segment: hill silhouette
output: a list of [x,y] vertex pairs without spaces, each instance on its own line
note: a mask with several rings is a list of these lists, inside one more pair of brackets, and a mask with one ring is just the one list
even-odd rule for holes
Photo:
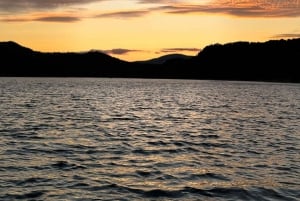
[[166,54],[168,55],[164,55],[160,57],[151,59],[150,60],[140,61],[135,61],[136,63],[153,64],[163,64],[168,61],[172,60],[183,59],[188,59],[192,58],[192,56],[188,56],[183,54]]
[[273,40],[262,43],[238,42],[223,45],[217,44],[208,46],[193,59],[192,63],[195,65],[200,64],[205,67],[200,74],[212,75],[214,79],[226,79],[255,80],[281,81],[296,82],[300,81],[299,73],[297,73],[299,68],[300,48],[300,37],[299,39],[279,40]]
[[46,53],[34,51],[28,48],[11,41],[7,42],[0,42],[0,57],[1,61],[0,76],[22,76],[89,77],[121,77],[144,78],[164,78],[197,79],[234,80],[296,82],[300,83],[300,76],[297,72],[300,55],[300,37],[299,39],[277,40],[272,40],[265,42],[235,42],[224,44],[215,44],[205,47],[197,56],[185,57],[171,55],[156,59],[140,62],[129,62],[118,59],[97,51],[93,51],[82,53]]

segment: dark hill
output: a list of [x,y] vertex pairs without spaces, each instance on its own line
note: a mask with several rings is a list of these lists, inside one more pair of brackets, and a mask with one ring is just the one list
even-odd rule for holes
[[1,61],[0,76],[50,76],[99,77],[129,77],[152,78],[169,78],[192,79],[211,79],[234,80],[276,81],[287,82],[300,82],[300,77],[298,72],[300,55],[300,37],[299,39],[279,40],[273,40],[262,43],[242,42],[227,43],[223,45],[216,44],[205,47],[198,55],[190,58],[168,57],[156,60],[159,62],[126,62],[99,52],[93,51],[82,53],[44,53],[35,51],[12,42],[0,42],[0,57]]
[[221,45],[219,44],[211,45],[206,47],[192,60],[191,65],[201,68],[200,72],[198,72],[198,75],[208,75],[209,78],[216,79],[222,79],[255,80],[278,81],[300,82],[299,70],[300,48],[300,37],[299,39],[279,40],[273,40],[262,43],[238,42]]
[[23,47],[13,42],[0,42],[0,52],[1,64],[0,75],[3,76],[88,76],[122,76],[122,72],[119,68],[127,67],[129,63],[99,52],[92,51],[84,53],[44,53],[33,51],[31,49]]
[[152,64],[160,64],[160,65],[165,63],[171,60],[186,60],[192,58],[192,56],[189,56],[181,54],[167,54],[169,55],[160,56],[162,57],[154,58],[149,60],[143,61],[136,61],[137,63]]
[[20,55],[25,54],[29,54],[33,52],[31,49],[24,47],[12,41],[7,41],[9,42],[0,42],[0,51],[1,55],[5,55],[16,54]]

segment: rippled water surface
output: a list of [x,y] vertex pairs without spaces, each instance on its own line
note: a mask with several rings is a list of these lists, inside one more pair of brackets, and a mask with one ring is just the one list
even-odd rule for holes
[[300,200],[300,84],[241,82],[169,80],[110,79],[22,78],[0,78],[0,200],[43,200],[47,201],[68,200]]

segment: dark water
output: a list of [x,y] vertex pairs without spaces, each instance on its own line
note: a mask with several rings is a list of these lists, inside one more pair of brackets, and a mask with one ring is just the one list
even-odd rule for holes
[[0,200],[46,200],[50,201],[65,200],[300,200],[300,84],[205,81],[117,79],[9,78],[0,78]]

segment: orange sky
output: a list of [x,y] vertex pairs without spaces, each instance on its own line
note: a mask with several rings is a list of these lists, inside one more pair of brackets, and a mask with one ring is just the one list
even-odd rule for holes
[[300,0],[179,0],[47,0],[0,0],[0,41],[15,41],[24,46],[40,51],[53,52],[79,51],[100,50],[115,57],[131,61],[147,59],[171,53],[181,53],[189,55],[194,55],[207,45],[214,43],[222,43],[238,41],[264,41],[272,39],[300,37]]

